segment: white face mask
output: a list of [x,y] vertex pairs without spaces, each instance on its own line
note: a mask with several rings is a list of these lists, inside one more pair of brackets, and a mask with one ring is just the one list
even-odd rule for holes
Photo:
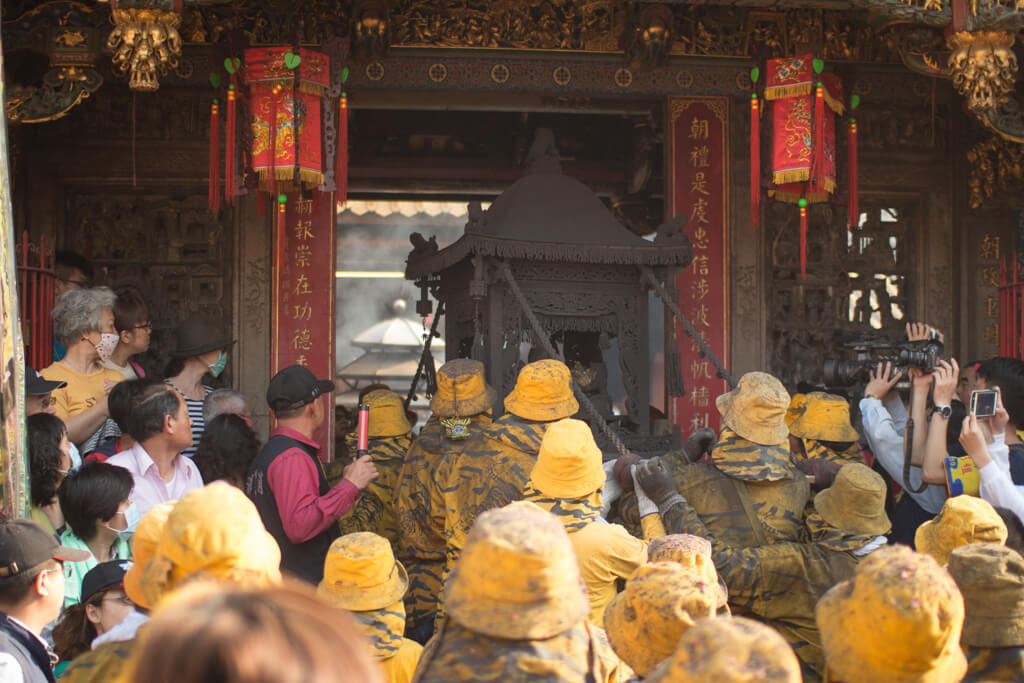
[[101,361],[108,361],[112,355],[119,342],[119,335],[115,333],[101,333],[101,339],[99,344],[93,344],[99,356]]

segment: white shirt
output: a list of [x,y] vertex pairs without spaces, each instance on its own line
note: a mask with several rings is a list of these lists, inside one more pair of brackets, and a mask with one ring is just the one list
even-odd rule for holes
[[178,500],[190,491],[203,487],[203,482],[197,466],[188,458],[179,455],[175,458],[174,477],[170,483],[164,481],[156,464],[140,443],[136,443],[133,447],[108,459],[107,463],[125,468],[131,472],[134,480],[134,487],[131,498],[138,510],[140,518],[145,516],[148,511],[160,503]]
[[982,498],[994,506],[1006,508],[1012,511],[1020,520],[1024,521],[1024,486],[1015,485],[1012,480],[1009,468],[1009,449],[1005,442],[1005,434],[993,434],[993,443],[986,445],[992,461],[978,469],[981,480],[979,492]]
[[[938,514],[948,496],[945,486],[930,484],[920,493],[916,493],[903,486],[904,436],[907,414],[901,400],[897,396],[884,404],[878,399],[865,397],[860,402],[863,428],[873,455],[887,472],[923,510],[931,514]],[[912,466],[909,475],[909,485],[917,489],[922,484],[920,467]]]

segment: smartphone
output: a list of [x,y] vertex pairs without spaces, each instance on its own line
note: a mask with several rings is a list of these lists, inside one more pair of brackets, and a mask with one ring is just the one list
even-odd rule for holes
[[977,390],[972,392],[970,409],[972,414],[979,418],[995,416],[997,392],[993,390]]

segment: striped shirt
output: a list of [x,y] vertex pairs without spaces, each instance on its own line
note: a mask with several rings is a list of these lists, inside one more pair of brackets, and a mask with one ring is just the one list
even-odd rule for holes
[[[193,442],[192,446],[182,451],[181,454],[186,457],[193,458],[197,451],[200,440],[205,429],[205,423],[203,415],[203,408],[204,400],[191,399],[187,395],[167,379],[164,383],[175,389],[183,398],[186,404],[188,414],[191,420],[191,427]],[[204,393],[204,399],[213,391],[212,387],[203,385]]]

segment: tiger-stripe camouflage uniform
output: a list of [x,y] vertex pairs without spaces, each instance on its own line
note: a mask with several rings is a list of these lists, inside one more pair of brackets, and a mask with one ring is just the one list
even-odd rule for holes
[[775,627],[788,641],[804,664],[819,675],[824,672],[824,655],[815,619],[815,607],[819,598],[832,586],[851,577],[861,558],[885,542],[883,534],[890,528],[884,509],[886,488],[882,478],[864,465],[852,464],[841,469],[832,488],[818,494],[815,499],[816,513],[808,518],[808,531],[812,543],[778,542],[766,546],[739,548],[729,545],[707,526],[685,499],[676,493],[671,479],[658,468],[645,466],[640,473],[643,488],[654,487],[657,491],[659,511],[667,532],[693,534],[711,541],[716,568],[728,587],[729,603],[734,612],[759,617]]
[[[407,569],[411,583],[406,598],[407,623],[409,631],[424,623],[432,623],[442,592],[445,563],[445,502],[436,477],[446,459],[455,459],[467,443],[468,439],[454,440],[446,437],[448,430],[440,421],[440,417],[435,414],[426,423],[410,447],[401,471],[396,498],[396,511],[400,526],[396,553]],[[488,416],[481,414],[473,416],[465,427],[470,438],[483,427],[491,422]]]
[[[379,476],[367,485],[350,511],[337,521],[341,535],[362,531],[369,531],[382,536],[394,545],[398,539],[399,533],[395,503],[395,497],[405,457],[412,443],[411,432],[397,436],[368,438],[368,453],[377,469]],[[351,453],[356,453],[356,434],[347,434],[345,438]]]

